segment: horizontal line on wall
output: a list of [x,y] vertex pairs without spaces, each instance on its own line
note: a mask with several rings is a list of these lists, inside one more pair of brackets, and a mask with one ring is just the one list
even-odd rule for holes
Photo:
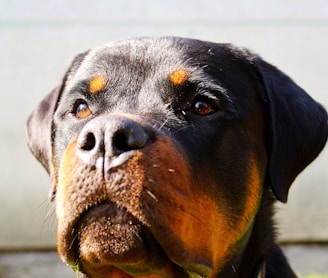
[[188,27],[193,26],[214,26],[237,27],[245,27],[254,26],[258,27],[277,26],[285,26],[320,27],[328,27],[328,19],[285,19],[261,19],[227,20],[208,20],[194,19],[175,19],[169,20],[147,19],[137,19],[115,20],[62,20],[35,20],[31,19],[21,20],[6,20],[0,19],[0,27],[18,27],[22,26],[27,27],[46,27],[93,26],[106,25],[125,26],[138,25],[142,26],[147,25],[151,27],[159,25],[160,26],[174,26],[172,27],[184,26]]

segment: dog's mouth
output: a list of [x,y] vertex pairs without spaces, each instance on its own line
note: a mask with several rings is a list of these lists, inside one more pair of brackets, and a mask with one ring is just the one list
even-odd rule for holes
[[175,273],[181,277],[189,277],[184,270],[173,263],[156,240],[151,230],[150,226],[140,220],[125,208],[112,201],[106,200],[89,208],[68,227],[64,237],[66,242],[65,251],[61,253],[63,260],[75,271],[80,271],[87,275],[86,277],[98,277],[100,278],[118,275],[117,277],[134,277],[135,274],[150,273],[155,275],[150,277],[175,277]]
[[155,243],[147,226],[130,213],[126,208],[122,207],[111,201],[105,201],[91,207],[78,218],[73,228],[67,234],[71,243],[66,255],[68,259],[67,263],[72,267],[76,267],[83,271],[85,269],[98,267],[103,268],[111,266],[119,265],[121,269],[138,268],[139,260],[143,260],[147,258],[147,254],[151,254]]
[[77,224],[77,240],[79,244],[79,249],[80,257],[88,256],[92,253],[94,258],[100,253],[102,253],[102,258],[108,257],[112,258],[118,255],[122,256],[139,247],[140,243],[142,243],[141,234],[143,225],[133,216],[125,208],[121,208],[112,202],[107,201],[91,208],[80,218]]

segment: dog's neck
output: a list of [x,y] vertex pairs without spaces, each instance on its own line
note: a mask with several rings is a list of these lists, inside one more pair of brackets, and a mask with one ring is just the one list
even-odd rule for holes
[[[289,278],[296,277],[284,256],[279,246],[275,242],[276,236],[274,222],[271,217],[266,217],[269,215],[274,216],[274,204],[276,200],[269,186],[264,185],[264,189],[263,196],[258,213],[253,224],[252,232],[242,257],[239,267],[237,268],[236,277],[249,277],[253,278],[276,277],[284,277]],[[278,273],[275,266],[277,262],[285,267],[282,268],[283,273]]]

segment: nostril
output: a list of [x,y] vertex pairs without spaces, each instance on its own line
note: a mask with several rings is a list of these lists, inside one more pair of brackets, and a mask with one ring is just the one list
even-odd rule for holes
[[83,129],[78,137],[77,146],[77,153],[78,157],[82,160],[82,162],[93,167],[99,168],[103,167],[104,145],[104,138],[102,130],[99,130],[93,126],[86,125],[84,131]]
[[113,137],[113,146],[117,149],[124,152],[132,149],[131,148],[130,146],[129,146],[127,134],[123,131],[119,132],[117,132]]
[[90,132],[86,134],[83,141],[80,146],[81,149],[87,151],[91,151],[96,145],[96,139],[94,134]]
[[115,133],[112,139],[112,145],[115,150],[119,152],[124,152],[143,148],[146,145],[149,138],[148,134],[146,132],[141,126],[132,124],[134,125],[128,126],[126,126]]

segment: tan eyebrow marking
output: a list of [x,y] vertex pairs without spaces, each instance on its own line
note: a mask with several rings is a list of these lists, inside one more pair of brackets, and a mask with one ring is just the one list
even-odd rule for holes
[[89,87],[89,92],[92,94],[96,94],[103,90],[105,88],[106,84],[107,81],[105,77],[100,75],[101,76],[96,76],[90,80]]
[[173,85],[180,86],[184,85],[187,80],[189,76],[189,72],[187,70],[179,69],[177,70],[175,70],[170,73],[169,78],[170,81]]

